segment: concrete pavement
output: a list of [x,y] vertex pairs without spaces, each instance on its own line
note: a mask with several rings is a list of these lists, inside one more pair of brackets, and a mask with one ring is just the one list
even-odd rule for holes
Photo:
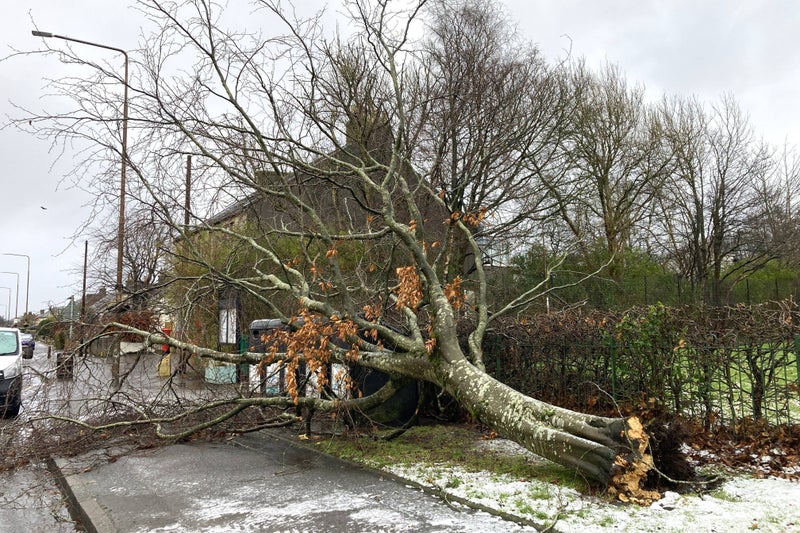
[[536,530],[489,514],[446,502],[421,490],[377,472],[335,459],[266,431],[241,436],[225,443],[178,444],[123,456],[114,462],[86,469],[86,458],[56,460],[57,466],[63,476],[62,482],[86,531],[105,532],[229,531],[302,532],[507,532]]

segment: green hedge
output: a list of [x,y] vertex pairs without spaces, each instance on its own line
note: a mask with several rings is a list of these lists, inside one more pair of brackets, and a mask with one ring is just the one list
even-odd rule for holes
[[487,370],[501,381],[528,395],[572,409],[610,414],[650,406],[699,420],[707,427],[722,425],[734,427],[747,420],[761,420],[773,424],[800,423],[800,402],[797,353],[800,349],[800,312],[790,301],[780,304],[718,308],[699,306],[673,308],[657,305],[632,309],[624,313],[564,312],[540,315],[525,322],[504,322],[496,325],[486,337],[483,349]]

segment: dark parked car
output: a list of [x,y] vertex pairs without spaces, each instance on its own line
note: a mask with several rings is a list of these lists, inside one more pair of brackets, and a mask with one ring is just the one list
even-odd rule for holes
[[35,347],[35,341],[33,335],[28,333],[20,333],[22,348],[22,355],[24,359],[32,359]]

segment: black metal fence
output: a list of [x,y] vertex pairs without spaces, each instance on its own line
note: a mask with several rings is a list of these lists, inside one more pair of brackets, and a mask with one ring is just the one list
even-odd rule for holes
[[[710,284],[698,285],[678,275],[665,273],[654,274],[628,275],[620,282],[599,276],[575,286],[569,286],[553,291],[551,302],[558,309],[558,302],[572,303],[585,301],[590,307],[598,309],[625,309],[636,306],[645,306],[660,303],[670,306],[678,306],[699,303],[706,303],[727,306],[740,305],[755,305],[767,302],[791,299],[800,302],[800,279],[792,275],[755,277],[742,280],[734,284],[729,281],[721,281],[717,297],[712,294]],[[579,278],[578,274],[570,273],[556,273],[551,281],[551,286],[566,285],[576,282]]]

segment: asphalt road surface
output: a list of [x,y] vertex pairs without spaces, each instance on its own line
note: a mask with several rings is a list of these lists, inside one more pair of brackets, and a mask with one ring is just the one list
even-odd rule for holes
[[[51,532],[62,533],[79,531],[75,523],[71,518],[66,504],[51,472],[45,463],[26,464],[9,471],[0,471],[0,532]],[[41,398],[35,398],[41,387],[44,372],[51,368],[52,362],[47,357],[47,346],[38,344],[32,360],[24,360],[23,381],[23,409],[17,419],[0,420],[0,436],[4,450],[24,440],[24,422],[31,414],[35,405]]]

